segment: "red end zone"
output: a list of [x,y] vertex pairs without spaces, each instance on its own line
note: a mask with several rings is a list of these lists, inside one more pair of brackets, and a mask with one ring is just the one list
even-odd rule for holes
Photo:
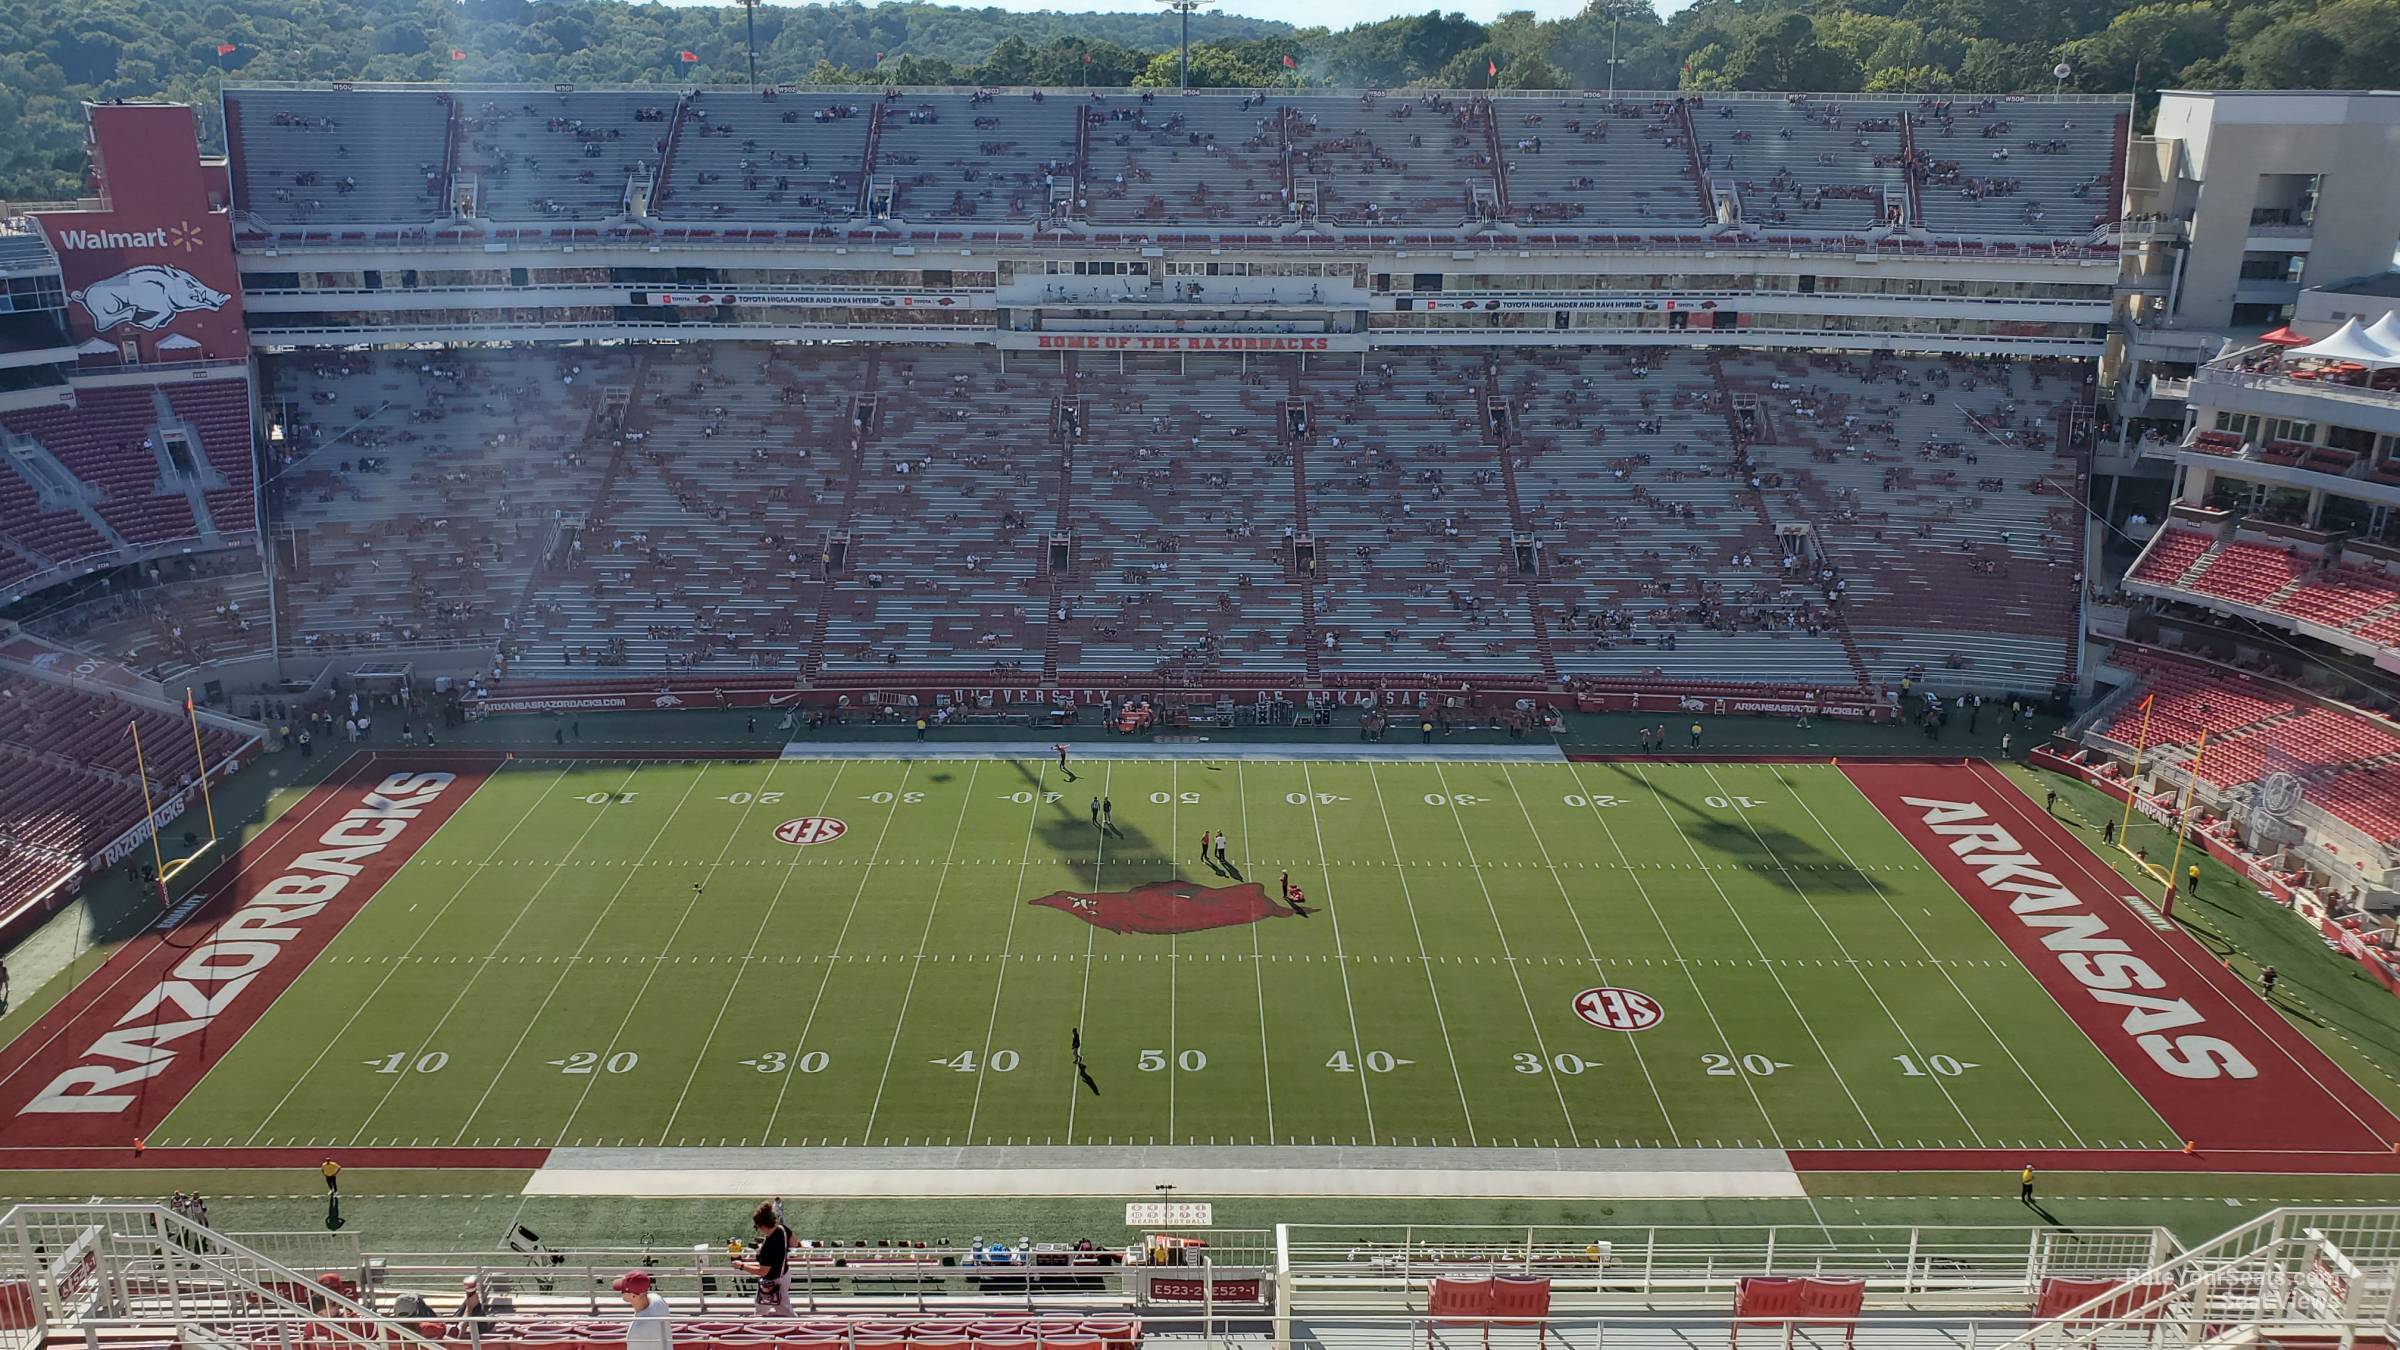
[[379,889],[458,809],[501,760],[492,754],[382,756],[358,754],[214,870],[157,927],[129,942],[7,1047],[0,1071],[0,1162],[15,1161],[27,1150],[104,1147],[121,1158],[194,1087]]
[[2400,1138],[2400,1121],[2182,929],[2131,903],[2132,885],[2090,853],[2065,826],[2028,801],[1997,769],[1978,764],[1841,765],[1848,777],[1988,924],[2082,1030],[2179,1134],[2228,1167],[2225,1153],[2389,1153]]

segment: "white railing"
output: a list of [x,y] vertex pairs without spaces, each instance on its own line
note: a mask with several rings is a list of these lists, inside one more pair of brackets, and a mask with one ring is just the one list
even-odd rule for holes
[[1603,1307],[1637,1298],[1647,1305],[1720,1302],[1747,1276],[1855,1277],[1866,1280],[1869,1302],[1890,1308],[1934,1305],[2027,1307],[2042,1278],[2121,1278],[2153,1265],[2173,1248],[2164,1229],[2088,1229],[2067,1236],[2046,1228],[1833,1226],[1804,1224],[1741,1229],[1367,1227],[1285,1226],[1282,1267],[1296,1305],[1343,1310],[1409,1304],[1436,1279],[1504,1275],[1550,1279],[1558,1307]]
[[2138,1333],[2155,1345],[2198,1345],[2254,1329],[2260,1334],[2237,1339],[2266,1340],[2285,1327],[2348,1345],[2360,1337],[2386,1337],[2394,1314],[2394,1272],[2400,1269],[2400,1207],[2334,1210],[2280,1209],[2168,1260],[2010,1340],[2010,1347],[2117,1345]]

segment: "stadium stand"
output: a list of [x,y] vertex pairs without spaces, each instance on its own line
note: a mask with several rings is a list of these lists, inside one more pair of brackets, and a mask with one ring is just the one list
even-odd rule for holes
[[[12,913],[18,904],[78,875],[87,861],[144,818],[145,808],[129,724],[140,725],[153,796],[162,801],[195,782],[198,767],[191,733],[183,720],[102,695],[0,670],[0,815],[0,892]],[[243,748],[242,739],[211,725],[203,730],[201,749],[212,766]]]
[[211,547],[249,536],[254,529],[248,380],[238,375],[170,386],[78,385],[73,406],[24,409],[0,414],[0,518],[8,522],[6,550],[0,550],[0,586],[71,565],[89,568],[116,554],[138,557],[172,544]]
[[846,220],[858,215],[862,197],[865,155],[871,120],[855,103],[727,92],[694,91],[682,101],[670,137],[664,182],[652,201],[655,213],[664,220]]
[[589,510],[612,456],[604,394],[628,394],[634,359],[619,348],[465,355],[414,351],[307,355],[269,366],[268,396],[282,407],[286,446],[273,494],[280,533],[291,550],[280,593],[286,645],[298,650],[330,650],[390,643],[495,642],[506,629],[543,554],[569,524],[565,509]]
[[453,133],[451,96],[427,91],[376,91],[370,94],[282,89],[226,97],[228,132],[249,171],[241,181],[241,205],[262,224],[272,226],[400,225],[429,222],[449,215],[444,196]]
[[2376,646],[2400,639],[2400,580],[2378,553],[2359,552],[2354,559],[2314,543],[2300,544],[2268,534],[2250,535],[2238,527],[2224,537],[2187,528],[2171,527],[2161,530],[2128,572],[2127,581],[2151,594],[2204,607],[2241,606],[2241,612],[2301,625]]
[[[298,564],[281,595],[287,645],[506,640],[518,673],[560,678],[591,664],[684,670],[974,671],[1092,678],[1271,671],[1375,677],[1440,667],[1513,677],[1626,676],[1875,684],[1930,665],[2000,684],[2045,687],[2068,669],[2075,589],[2072,536],[2060,487],[2078,472],[2044,413],[2072,384],[2060,369],[1995,363],[1615,350],[1397,353],[1361,372],[1354,362],[1199,356],[1018,360],[937,348],[796,349],[722,343],[623,353],[459,352],[271,359],[273,396],[297,413],[292,455],[346,426],[345,460],[299,459],[278,490]],[[1548,551],[1535,576],[1519,575],[1511,549],[1522,538]],[[530,442],[510,431],[532,407],[552,432]],[[496,510],[469,510],[476,493],[506,485]]]
[[2121,648],[2111,660],[2136,676],[2091,729],[2102,742],[2129,749],[2147,743],[2147,755],[2167,755],[2189,762],[2204,730],[2210,739],[2198,758],[2199,779],[2219,789],[2250,783],[2272,770],[2294,774],[2308,800],[2382,846],[2400,842],[2400,792],[2395,792],[2393,767],[2400,764],[2400,728],[2349,706],[2322,700],[2285,684],[2156,651]]
[[870,180],[885,179],[892,184],[891,214],[906,220],[957,221],[991,218],[1022,223],[1048,214],[1054,189],[1073,190],[1076,140],[1071,100],[1002,102],[996,95],[913,93],[903,98],[888,98],[875,107],[867,147],[866,171]]
[[792,92],[313,90],[249,89],[228,95],[233,177],[244,239],[420,236],[443,222],[595,237],[659,222],[701,239],[714,221],[800,234],[861,232],[1019,238],[1055,214],[1107,226],[1178,226],[1213,237],[1310,221],[1342,234],[1401,228],[1457,239],[1495,219],[1585,247],[1745,237],[1762,242],[1856,247],[1889,228],[1918,235],[1914,243],[2011,251],[2032,240],[2090,249],[2093,224],[2114,217],[2122,119],[2075,104],[1833,96],[1343,95],[1232,91],[1063,93],[927,90]]

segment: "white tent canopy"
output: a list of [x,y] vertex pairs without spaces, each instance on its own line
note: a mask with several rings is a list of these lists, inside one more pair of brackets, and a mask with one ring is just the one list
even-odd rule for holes
[[2389,312],[2365,329],[2365,336],[2383,347],[2400,353],[2400,312]]
[[2400,351],[2376,340],[2376,335],[2364,327],[2353,317],[2332,335],[2309,345],[2291,349],[2288,355],[2331,361],[2347,361],[2378,368],[2400,366]]

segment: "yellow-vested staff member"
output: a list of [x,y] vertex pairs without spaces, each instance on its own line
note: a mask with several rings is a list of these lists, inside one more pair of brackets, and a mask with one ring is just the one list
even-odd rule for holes
[[330,1156],[321,1163],[320,1172],[330,1193],[338,1193],[338,1178],[342,1169],[340,1164]]

